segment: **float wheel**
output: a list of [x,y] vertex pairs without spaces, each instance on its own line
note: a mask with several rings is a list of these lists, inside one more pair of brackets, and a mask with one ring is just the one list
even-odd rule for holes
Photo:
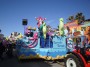
[[67,54],[67,58],[66,56],[64,62],[65,60],[65,67],[82,67],[82,66],[79,60],[75,55],[71,54],[69,54],[68,56]]

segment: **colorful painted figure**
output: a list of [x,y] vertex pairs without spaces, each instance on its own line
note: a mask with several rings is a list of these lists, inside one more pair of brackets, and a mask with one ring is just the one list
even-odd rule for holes
[[45,42],[47,31],[46,23],[43,21],[47,18],[45,18],[39,17],[35,19],[39,22],[37,23],[39,31],[38,36],[40,37],[41,47],[45,47]]
[[88,40],[88,44],[90,45],[90,27],[89,25],[86,29],[85,34]]
[[63,18],[60,18],[59,21],[60,22],[59,25],[59,32],[61,36],[64,36],[64,27]]
[[35,19],[39,22],[37,24],[39,29],[40,25],[42,25],[42,21],[46,20],[46,18],[39,17]]

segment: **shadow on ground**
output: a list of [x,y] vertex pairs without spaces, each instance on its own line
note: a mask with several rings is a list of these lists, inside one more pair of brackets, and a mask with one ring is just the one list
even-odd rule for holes
[[53,66],[43,60],[38,59],[40,60],[26,60],[18,61],[16,57],[11,57],[13,58],[4,58],[4,60],[2,61],[0,61],[0,67],[51,67]]

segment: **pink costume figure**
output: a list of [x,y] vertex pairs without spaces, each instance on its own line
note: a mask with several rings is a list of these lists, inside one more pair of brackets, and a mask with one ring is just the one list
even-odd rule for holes
[[46,20],[46,18],[39,17],[35,19],[39,22],[37,24],[39,29],[40,25],[42,25],[42,21]]

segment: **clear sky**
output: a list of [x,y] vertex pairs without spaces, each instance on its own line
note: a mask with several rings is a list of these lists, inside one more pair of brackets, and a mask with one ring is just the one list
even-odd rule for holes
[[37,22],[35,18],[36,17],[40,16],[46,18],[47,18],[45,22],[46,22],[46,24],[50,25],[54,28],[56,28],[58,26],[59,22],[59,18],[62,18],[60,17],[64,18],[64,23],[66,23],[66,20],[69,16],[74,15],[78,12],[82,12],[85,15],[86,19],[90,19],[90,0],[0,0],[0,29],[1,29],[3,34],[6,36],[10,35],[11,32],[21,32],[23,35],[24,29],[24,27],[22,25],[22,19],[28,19],[28,26],[37,27]]

